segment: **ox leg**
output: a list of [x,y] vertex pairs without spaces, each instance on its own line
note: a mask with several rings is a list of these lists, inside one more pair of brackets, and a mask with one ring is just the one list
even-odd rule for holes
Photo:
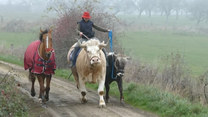
[[105,107],[106,106],[105,103],[103,96],[104,94],[104,86],[105,80],[99,80],[99,82],[98,93],[100,98],[99,101],[99,107]]
[[46,87],[45,92],[46,90],[45,98],[47,102],[49,100],[49,98],[50,84],[52,75],[50,75],[46,77]]
[[120,103],[123,104],[124,104],[123,90],[122,82],[122,78],[118,79],[120,80],[117,80],[118,87],[120,92]]
[[[110,85],[112,81],[108,82],[105,82],[106,93],[105,97],[106,101],[107,104],[109,101],[109,95]],[[107,80],[107,79],[106,78],[106,80]]]
[[38,76],[39,86],[40,86],[39,99],[40,103],[45,102],[44,93],[45,88],[44,87],[44,81],[45,77],[42,75],[38,75],[37,78]]
[[32,83],[31,92],[31,96],[34,97],[36,95],[34,86],[35,82],[35,78],[34,73],[33,75],[30,71],[29,73],[29,79],[30,79]]
[[87,103],[86,92],[87,92],[85,87],[85,83],[82,79],[81,77],[79,80],[79,86],[81,93],[81,103]]

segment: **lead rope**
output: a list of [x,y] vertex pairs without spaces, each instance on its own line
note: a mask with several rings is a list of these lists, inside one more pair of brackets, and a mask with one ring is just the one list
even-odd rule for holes
[[113,76],[114,70],[114,66],[113,53],[114,55],[113,49],[113,45],[112,34],[112,30],[108,32],[110,33],[108,34],[110,41],[109,39],[110,43],[110,50],[113,54],[112,55],[112,67],[111,78],[114,79],[115,79]]

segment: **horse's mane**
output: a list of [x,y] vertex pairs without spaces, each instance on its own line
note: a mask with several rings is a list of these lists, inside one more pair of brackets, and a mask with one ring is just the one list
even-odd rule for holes
[[44,30],[44,31],[40,33],[39,37],[40,41],[42,41],[43,35],[47,33],[48,33],[48,29]]

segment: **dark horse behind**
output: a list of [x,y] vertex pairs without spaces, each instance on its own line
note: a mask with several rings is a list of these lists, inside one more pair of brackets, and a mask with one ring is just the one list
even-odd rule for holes
[[[29,78],[32,83],[31,92],[31,96],[35,96],[36,95],[34,87],[34,84],[37,76],[40,88],[39,95],[39,101],[42,103],[44,103],[49,100],[50,82],[53,74],[56,68],[55,57],[55,53],[53,49],[52,42],[52,31],[51,29],[47,30],[47,29],[43,31],[43,30],[40,29],[40,33],[39,40],[37,40],[33,42],[28,46],[24,56],[24,66],[25,70],[29,69]],[[46,78],[46,86],[45,88],[44,84]]]

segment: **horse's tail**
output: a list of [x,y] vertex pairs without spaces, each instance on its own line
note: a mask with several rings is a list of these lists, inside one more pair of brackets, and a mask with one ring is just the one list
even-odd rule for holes
[[35,77],[33,73],[32,74],[31,69],[29,69],[29,74],[28,78],[30,82],[31,80],[31,83],[34,78],[35,80]]

